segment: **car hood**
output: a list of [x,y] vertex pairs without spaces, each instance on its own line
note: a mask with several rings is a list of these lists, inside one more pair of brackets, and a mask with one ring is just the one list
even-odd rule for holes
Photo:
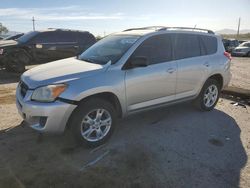
[[33,89],[38,87],[41,86],[52,84],[63,83],[85,77],[92,76],[102,71],[106,70],[107,65],[102,65],[91,63],[76,59],[75,57],[71,57],[73,58],[69,58],[56,61],[44,64],[31,69],[27,71],[21,76],[21,80],[27,84],[30,89]]
[[0,48],[3,47],[16,45],[19,43],[17,41],[13,40],[1,40],[0,43]]

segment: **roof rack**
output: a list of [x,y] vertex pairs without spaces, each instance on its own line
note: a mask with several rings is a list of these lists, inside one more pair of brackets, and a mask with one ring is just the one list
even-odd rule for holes
[[47,28],[47,30],[58,31],[69,31],[82,32],[87,32],[89,31],[84,31],[71,29],[57,28]]
[[195,31],[199,31],[206,32],[210,34],[216,34],[211,30],[199,28],[185,27],[173,27],[157,26],[149,26],[149,27],[133,28],[125,30],[124,31],[140,30],[148,30],[152,29],[150,30],[154,29],[156,31],[170,30],[173,29],[173,30],[175,29],[186,30]]
[[156,30],[156,31],[163,28],[167,28],[164,26],[148,26],[148,27],[134,28],[132,28],[124,30],[125,31],[139,30]]
[[215,33],[211,30],[199,28],[195,28],[194,26],[194,28],[190,27],[163,27],[157,30],[158,31],[166,30],[177,29],[184,30],[197,31],[201,31],[206,32],[210,34],[214,34]]

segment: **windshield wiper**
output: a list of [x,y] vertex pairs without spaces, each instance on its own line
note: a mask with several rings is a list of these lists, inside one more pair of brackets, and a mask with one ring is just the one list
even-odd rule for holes
[[94,61],[88,58],[84,59],[85,58],[79,58],[80,60],[92,63],[96,63]]

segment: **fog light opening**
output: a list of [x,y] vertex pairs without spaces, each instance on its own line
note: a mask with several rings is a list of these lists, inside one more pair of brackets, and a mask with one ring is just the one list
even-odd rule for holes
[[47,121],[47,117],[41,117],[40,116],[39,121],[40,126],[44,127]]

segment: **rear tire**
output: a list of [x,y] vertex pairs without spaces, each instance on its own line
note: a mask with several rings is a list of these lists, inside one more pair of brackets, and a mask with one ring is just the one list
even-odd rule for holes
[[247,54],[247,57],[250,57],[250,50]]
[[213,110],[218,101],[221,88],[220,85],[217,80],[213,79],[208,79],[205,83],[199,95],[195,100],[194,103],[197,108],[203,111],[209,111]]
[[100,145],[104,143],[109,139],[113,132],[115,127],[117,117],[113,105],[106,101],[102,99],[96,98],[92,98],[84,102],[79,105],[72,115],[69,125],[74,137],[78,143],[88,147],[95,147]]

